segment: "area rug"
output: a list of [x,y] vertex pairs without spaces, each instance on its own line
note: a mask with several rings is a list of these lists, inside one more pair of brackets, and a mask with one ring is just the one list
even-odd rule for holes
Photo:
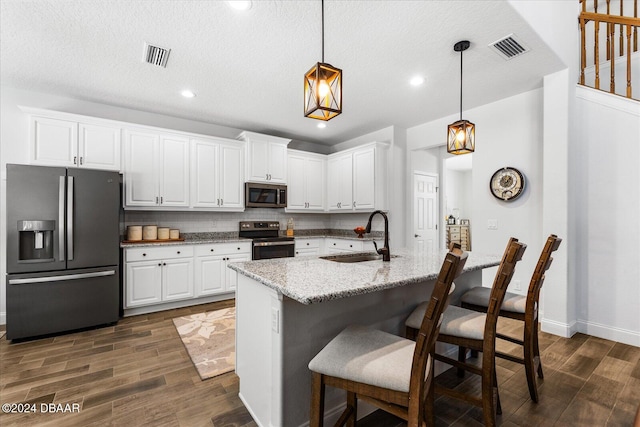
[[191,315],[172,319],[191,359],[202,380],[235,370],[235,307]]

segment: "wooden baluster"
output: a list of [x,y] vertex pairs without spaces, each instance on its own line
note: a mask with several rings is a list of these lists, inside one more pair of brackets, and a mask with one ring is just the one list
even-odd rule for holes
[[614,24],[610,24],[611,32],[611,48],[610,55],[611,59],[610,64],[610,92],[615,94],[615,68],[614,64],[615,52],[615,40],[614,36],[615,26]]
[[[611,45],[610,36],[611,32],[610,28],[612,24],[608,23],[607,24],[607,32],[606,41],[607,45],[606,54],[606,60],[610,60]],[[610,0],[606,0],[607,8],[607,15],[611,14],[610,13]]]
[[594,0],[594,13],[597,13],[598,11],[598,0]]
[[[633,27],[634,49],[633,47],[634,52],[638,52],[638,35],[637,33],[638,27],[636,26]],[[634,0],[634,18],[638,18],[638,0]]]
[[585,12],[586,12],[586,0],[580,0],[580,1],[582,4],[582,11]]
[[585,19],[580,17],[581,46],[581,63],[580,80],[580,84],[583,85],[585,84],[585,79],[586,57],[586,42]]
[[599,63],[599,24],[600,22],[596,20],[594,23],[594,30],[595,34],[594,41],[594,53],[595,75],[595,88],[600,89]]
[[[620,49],[619,47],[620,52],[620,56],[624,56],[624,28],[622,24],[620,24]],[[620,16],[624,16],[623,11],[623,7],[624,1],[622,0],[620,2]]]
[[631,75],[631,26],[629,23],[627,26],[627,83],[626,94],[627,98],[632,98]]

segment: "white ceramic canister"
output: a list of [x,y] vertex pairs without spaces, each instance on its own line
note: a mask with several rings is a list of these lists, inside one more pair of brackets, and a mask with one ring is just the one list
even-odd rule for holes
[[165,240],[169,239],[170,233],[169,228],[167,227],[159,227],[157,230],[157,236],[158,240]]
[[179,229],[170,229],[169,232],[169,238],[173,240],[179,239],[180,237],[180,233]]
[[136,226],[128,226],[127,229],[127,240],[130,241],[138,241],[142,240],[142,226],[134,225]]
[[142,231],[143,240],[157,240],[158,237],[157,234],[158,229],[156,225],[148,225],[143,227],[143,233]]

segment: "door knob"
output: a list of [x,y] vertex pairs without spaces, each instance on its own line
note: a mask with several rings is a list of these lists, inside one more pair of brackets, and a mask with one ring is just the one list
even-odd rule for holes
[[420,235],[416,234],[414,234],[414,236],[415,238],[420,237],[422,237]]

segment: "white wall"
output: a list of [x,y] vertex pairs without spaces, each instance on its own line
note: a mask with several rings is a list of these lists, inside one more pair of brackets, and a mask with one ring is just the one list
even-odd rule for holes
[[[472,242],[473,251],[502,254],[509,238],[514,235],[530,247],[519,265],[513,280],[520,280],[524,294],[541,249],[542,177],[542,154],[540,148],[542,137],[542,89],[537,89],[463,112],[464,117],[476,124],[476,149],[473,160],[471,192]],[[522,170],[529,184],[520,198],[512,202],[499,201],[490,194],[488,182],[494,172],[503,166],[512,166]],[[407,156],[412,156],[415,150],[443,144],[447,125],[458,118],[456,114],[407,129]],[[483,283],[488,286],[492,284],[495,268],[483,274]],[[487,219],[497,219],[499,230],[487,230]]]
[[585,280],[579,284],[578,331],[634,345],[640,346],[640,170],[640,103],[586,88],[577,88],[577,111],[581,121],[577,136],[584,150],[586,171],[584,184],[586,203],[586,221],[581,225],[584,238],[581,243],[586,251],[586,269]]

